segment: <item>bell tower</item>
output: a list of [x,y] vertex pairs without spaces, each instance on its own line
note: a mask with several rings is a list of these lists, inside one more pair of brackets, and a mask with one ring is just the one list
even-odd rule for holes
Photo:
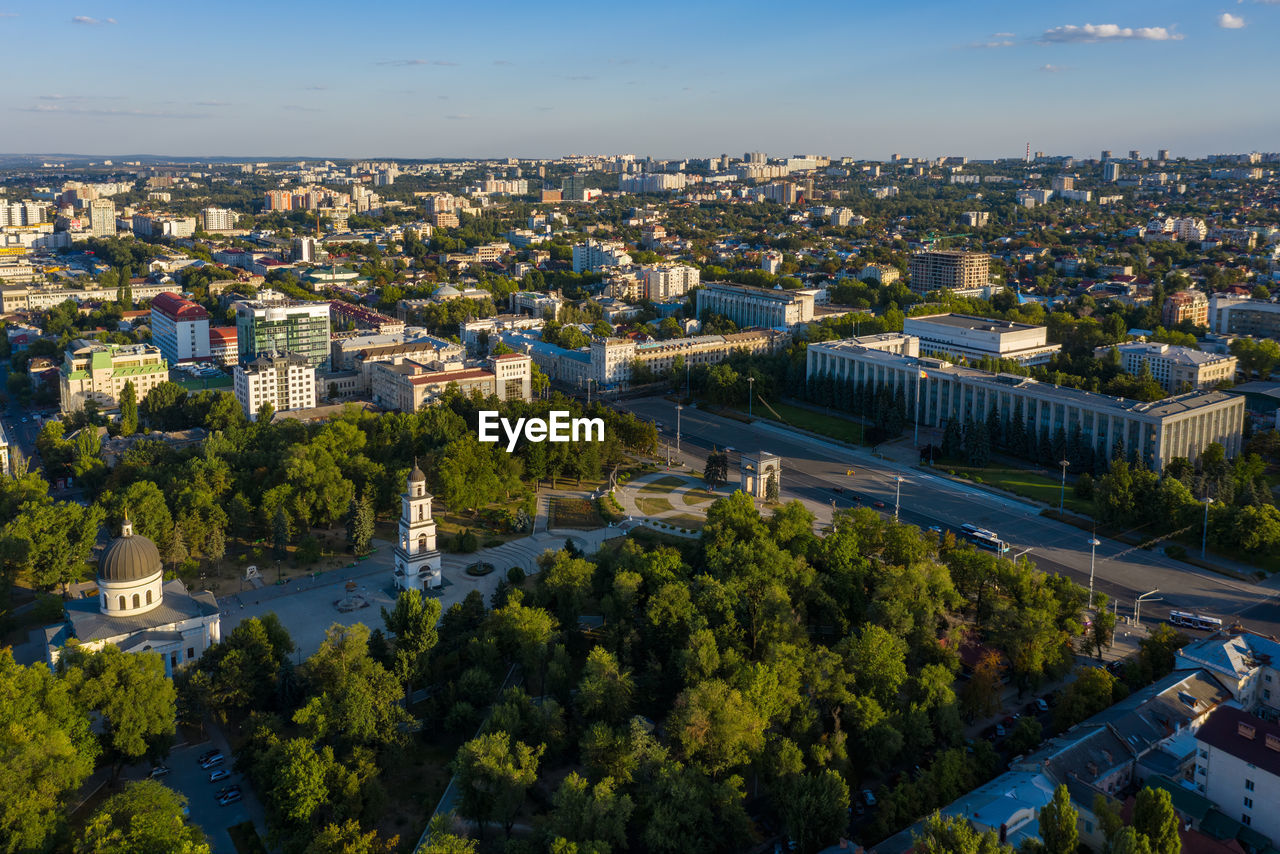
[[433,519],[431,505],[433,498],[426,490],[426,478],[416,462],[408,477],[406,492],[402,494],[402,511],[395,554],[394,584],[397,590],[415,589],[424,591],[442,585],[441,556],[436,547],[436,524]]

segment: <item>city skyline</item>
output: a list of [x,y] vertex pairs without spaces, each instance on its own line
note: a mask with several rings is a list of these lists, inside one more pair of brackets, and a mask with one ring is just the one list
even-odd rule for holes
[[[0,97],[9,130],[0,144],[8,152],[75,152],[101,156],[124,155],[372,158],[533,157],[622,152],[677,158],[756,150],[782,154],[814,152],[881,160],[896,152],[918,156],[1016,157],[1031,149],[1095,157],[1100,149],[1171,149],[1176,156],[1273,149],[1280,123],[1248,80],[1269,78],[1276,68],[1266,49],[1280,25],[1280,3],[1266,0],[1213,5],[1191,2],[1127,4],[1123,12],[1097,2],[1009,10],[988,2],[957,8],[936,1],[845,9],[829,3],[808,7],[812,16],[770,23],[777,10],[759,5],[649,6],[644,15],[579,3],[561,4],[530,21],[511,5],[477,23],[467,8],[428,10],[398,2],[360,19],[359,11],[332,3],[311,4],[307,13],[237,3],[221,5],[213,21],[188,8],[135,2],[67,4],[34,10],[0,5],[0,29],[22,67],[43,69]],[[46,62],[51,43],[60,49],[59,63]],[[364,28],[369,41],[352,44],[352,32]]]

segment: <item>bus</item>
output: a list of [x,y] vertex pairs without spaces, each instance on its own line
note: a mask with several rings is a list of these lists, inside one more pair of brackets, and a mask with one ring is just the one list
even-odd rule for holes
[[1001,554],[1007,553],[1010,549],[1008,543],[1000,539],[996,533],[970,524],[961,525],[961,537],[979,548]]
[[1176,626],[1209,631],[1221,629],[1223,624],[1221,619],[1205,616],[1190,612],[1171,611],[1169,621]]

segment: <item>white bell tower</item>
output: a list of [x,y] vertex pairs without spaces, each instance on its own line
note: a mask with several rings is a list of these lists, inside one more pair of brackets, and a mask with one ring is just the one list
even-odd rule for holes
[[426,477],[415,461],[414,468],[409,474],[406,492],[402,494],[402,513],[399,525],[399,538],[394,554],[395,566],[393,579],[396,590],[416,589],[423,591],[442,586],[441,554],[436,547],[436,524],[432,517],[432,497],[426,490]]

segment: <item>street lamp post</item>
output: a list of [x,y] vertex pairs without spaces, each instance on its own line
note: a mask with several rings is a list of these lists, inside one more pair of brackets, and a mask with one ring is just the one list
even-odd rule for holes
[[753,399],[754,395],[753,392],[754,376],[748,377],[749,389],[749,397],[748,401],[749,405],[749,418],[753,417],[752,415]]
[[591,398],[591,389],[592,385],[595,381],[594,378],[587,378],[587,398],[586,402],[588,407],[590,406]]
[[894,515],[895,523],[899,521],[900,499],[900,493],[901,483],[907,479],[900,475],[895,475],[896,488],[895,493],[895,511]]
[[1094,575],[1096,555],[1096,547],[1101,543],[1095,536],[1088,541],[1091,547],[1091,559],[1089,589],[1089,607],[1092,608],[1094,600]]
[[1071,462],[1063,458],[1059,463],[1062,469],[1062,474],[1060,492],[1060,501],[1059,512],[1062,516],[1064,506],[1065,492],[1065,479],[1066,471]]
[[1207,528],[1209,507],[1215,500],[1206,495],[1203,499],[1205,507],[1202,540],[1202,560],[1205,559],[1207,550]]
[[1160,591],[1156,588],[1149,592],[1138,596],[1135,601],[1135,626],[1141,627],[1140,617],[1141,605],[1144,601],[1162,601],[1159,599],[1152,600],[1147,598]]
[[914,447],[918,449],[919,445],[919,440],[920,404],[920,380],[924,372],[918,368],[916,378],[914,416],[914,436],[913,441]]
[[678,462],[680,459],[681,429],[681,414],[683,406],[679,404],[676,405],[677,420],[676,443],[676,456]]

